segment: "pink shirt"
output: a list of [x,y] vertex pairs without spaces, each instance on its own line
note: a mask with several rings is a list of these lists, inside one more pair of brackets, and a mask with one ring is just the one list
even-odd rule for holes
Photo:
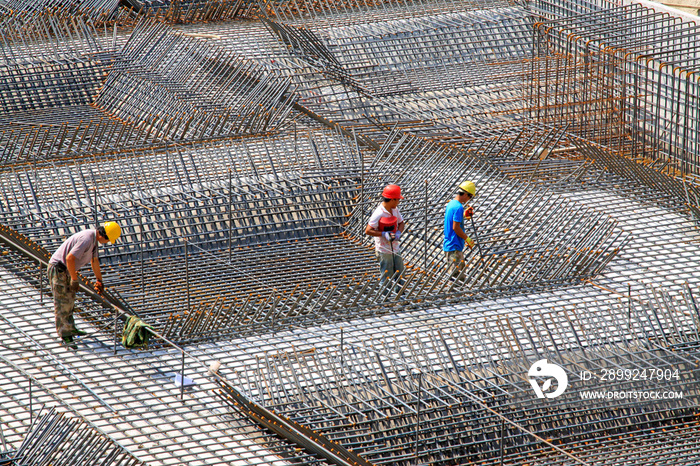
[[98,258],[98,245],[96,229],[88,229],[73,235],[64,242],[56,251],[52,256],[49,262],[51,264],[61,263],[67,266],[66,258],[69,253],[75,257],[75,266],[77,270],[90,263],[92,258]]

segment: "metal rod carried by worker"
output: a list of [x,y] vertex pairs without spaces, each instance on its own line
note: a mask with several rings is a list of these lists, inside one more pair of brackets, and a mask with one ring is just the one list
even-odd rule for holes
[[58,248],[49,261],[48,270],[48,277],[53,295],[57,333],[64,345],[72,349],[78,348],[73,337],[88,334],[76,328],[73,315],[76,294],[80,285],[78,270],[90,262],[95,278],[95,291],[102,294],[104,289],[99,261],[98,250],[98,245],[108,243],[114,244],[121,234],[121,229],[116,222],[108,221],[102,226],[95,229],[88,229],[75,234],[70,237]]
[[459,186],[455,195],[454,199],[449,202],[446,207],[444,219],[444,230],[443,249],[449,267],[453,269],[452,276],[458,279],[464,279],[464,274],[465,264],[463,250],[465,243],[471,249],[475,244],[465,232],[464,227],[464,219],[470,219],[473,215],[473,207],[463,205],[475,196],[476,190],[475,184],[470,181],[464,181]]
[[376,258],[379,264],[382,283],[395,276],[397,272],[402,275],[404,266],[400,251],[400,239],[406,226],[397,205],[403,197],[399,186],[392,184],[386,186],[381,194],[382,200],[371,216],[365,230],[366,234],[374,237]]

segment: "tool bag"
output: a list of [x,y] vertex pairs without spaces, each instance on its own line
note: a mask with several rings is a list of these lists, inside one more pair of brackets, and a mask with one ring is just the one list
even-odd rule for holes
[[378,230],[381,232],[391,232],[396,233],[397,227],[398,222],[396,216],[391,216],[387,217],[381,217],[379,220]]

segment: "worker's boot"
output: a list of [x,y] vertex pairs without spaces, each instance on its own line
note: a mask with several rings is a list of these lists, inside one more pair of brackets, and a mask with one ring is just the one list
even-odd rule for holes
[[62,345],[66,347],[73,350],[77,349],[77,345],[74,341],[72,336],[64,336],[66,337],[62,337]]
[[88,332],[83,331],[76,328],[75,327],[72,331],[72,336],[83,336],[88,335]]

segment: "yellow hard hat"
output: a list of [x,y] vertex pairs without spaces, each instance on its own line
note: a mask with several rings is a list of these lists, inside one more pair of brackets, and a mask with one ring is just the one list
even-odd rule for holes
[[472,196],[474,196],[476,191],[476,188],[474,183],[470,181],[464,181],[459,185],[459,189],[460,189],[468,193]]
[[111,244],[114,244],[121,234],[121,227],[115,222],[109,221],[104,223],[104,228],[107,236]]

